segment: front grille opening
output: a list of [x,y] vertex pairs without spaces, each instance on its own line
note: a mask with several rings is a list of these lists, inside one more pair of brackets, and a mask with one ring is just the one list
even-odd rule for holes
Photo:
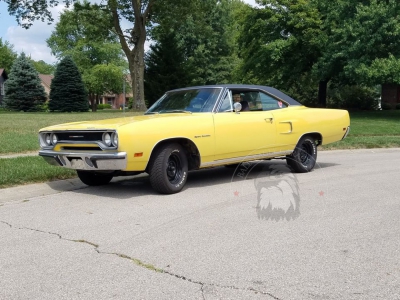
[[62,150],[67,150],[84,151],[101,151],[103,150],[99,147],[86,147],[70,146],[69,146],[62,147]]

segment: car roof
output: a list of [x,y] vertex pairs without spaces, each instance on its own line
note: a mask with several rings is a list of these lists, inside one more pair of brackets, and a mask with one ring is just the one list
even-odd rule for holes
[[267,86],[256,85],[240,84],[222,84],[220,85],[211,85],[195,86],[177,89],[171,90],[172,91],[187,90],[191,89],[206,88],[226,88],[233,89],[250,90],[255,89],[264,91],[269,94],[278,98],[291,105],[303,105],[297,101],[279,90],[275,88]]

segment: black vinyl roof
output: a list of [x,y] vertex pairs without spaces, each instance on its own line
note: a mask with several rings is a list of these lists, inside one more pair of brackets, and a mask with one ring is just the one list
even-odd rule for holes
[[290,105],[296,106],[297,105],[302,105],[302,104],[292,98],[279,90],[275,88],[267,86],[256,85],[236,84],[222,84],[220,85],[212,85],[196,86],[183,88],[179,89],[175,89],[174,91],[190,89],[203,88],[220,88],[237,89],[242,91],[247,90],[258,90],[263,91],[282,100]]

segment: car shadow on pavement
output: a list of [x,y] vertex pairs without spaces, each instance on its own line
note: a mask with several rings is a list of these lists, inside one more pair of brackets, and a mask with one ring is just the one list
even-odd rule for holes
[[[191,188],[205,187],[227,183],[238,180],[251,180],[261,176],[262,174],[269,165],[286,165],[286,162],[282,160],[273,160],[269,161],[261,161],[251,162],[235,167],[218,167],[193,171],[189,172],[187,183],[182,191],[183,193],[187,190]],[[93,195],[110,198],[125,199],[141,196],[158,196],[163,197],[164,195],[159,194],[153,190],[150,184],[149,178],[147,174],[142,174],[137,176],[123,177],[115,177],[109,185],[94,187],[90,187],[83,185],[83,187],[73,190],[74,193]],[[330,163],[318,163],[316,170],[334,166],[338,164]],[[237,174],[243,171],[242,167],[245,167],[247,172],[245,177],[238,177]]]

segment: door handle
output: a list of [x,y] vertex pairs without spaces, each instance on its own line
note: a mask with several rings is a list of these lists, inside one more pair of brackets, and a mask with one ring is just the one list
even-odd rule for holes
[[271,118],[265,118],[265,121],[269,121],[272,125],[273,121],[273,117],[269,117]]

